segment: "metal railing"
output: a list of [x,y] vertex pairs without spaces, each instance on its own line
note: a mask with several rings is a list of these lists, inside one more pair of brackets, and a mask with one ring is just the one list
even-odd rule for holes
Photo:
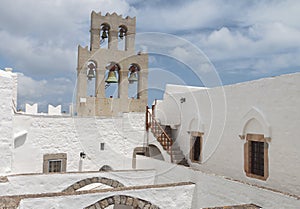
[[171,138],[165,131],[161,126],[157,120],[155,118],[155,105],[152,105],[152,112],[150,112],[148,105],[146,108],[146,130],[148,133],[150,129],[151,131],[155,137],[165,150],[169,153],[171,158],[171,162],[173,162],[173,158],[172,149],[173,142]]

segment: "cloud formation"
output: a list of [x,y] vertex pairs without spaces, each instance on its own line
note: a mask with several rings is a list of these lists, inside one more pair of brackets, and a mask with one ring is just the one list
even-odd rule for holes
[[[194,0],[190,1],[176,0],[169,1],[161,0],[146,1],[140,0],[85,0],[45,0],[41,1],[31,0],[22,0],[18,1],[2,0],[0,10],[0,68],[12,67],[17,71],[23,73],[20,79],[20,104],[26,101],[43,103],[38,99],[48,100],[48,103],[55,103],[61,94],[61,101],[65,103],[71,102],[72,93],[76,80],[77,44],[84,46],[89,45],[89,38],[90,14],[92,10],[103,13],[110,12],[137,17],[137,32],[156,32],[169,33],[188,40],[205,53],[216,67],[224,83],[233,83],[256,78],[300,71],[300,15],[299,11],[300,1],[288,0],[245,1],[227,0]],[[181,55],[185,61],[187,55],[184,48],[176,46],[172,51],[177,57]]]

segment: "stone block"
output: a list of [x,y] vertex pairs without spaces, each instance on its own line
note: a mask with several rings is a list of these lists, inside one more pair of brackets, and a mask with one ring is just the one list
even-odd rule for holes
[[103,208],[107,207],[109,205],[107,199],[105,199],[100,202],[100,206]]
[[120,201],[121,199],[119,195],[117,195],[113,197],[115,205],[116,204],[120,204]]
[[113,188],[117,188],[119,184],[118,183],[117,181],[113,181],[111,185]]
[[126,196],[121,196],[120,199],[121,199],[120,203],[123,205],[125,205],[127,200]]
[[126,203],[126,205],[131,206],[133,205],[133,198],[129,197],[128,196]]

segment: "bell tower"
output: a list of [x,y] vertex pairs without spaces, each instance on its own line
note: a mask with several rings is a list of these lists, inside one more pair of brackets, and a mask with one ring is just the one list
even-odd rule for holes
[[76,110],[78,116],[116,116],[125,112],[143,112],[147,104],[148,94],[148,54],[144,53],[135,53],[136,18],[127,17],[125,18],[115,13],[111,14],[108,13],[104,16],[93,11],[91,14],[90,41],[90,48],[78,46],[77,81]]

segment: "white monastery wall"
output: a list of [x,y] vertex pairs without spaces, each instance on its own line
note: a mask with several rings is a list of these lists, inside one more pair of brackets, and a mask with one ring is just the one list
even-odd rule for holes
[[149,188],[134,190],[115,191],[102,193],[102,192],[78,195],[62,196],[40,198],[22,199],[19,205],[19,209],[26,209],[55,208],[66,208],[81,209],[95,203],[96,202],[107,197],[118,195],[125,195],[129,196],[143,199],[148,201],[162,209],[175,209],[182,208],[186,209],[191,208],[192,198],[195,186],[194,184],[190,185],[185,185],[173,187]]
[[[142,156],[137,156],[137,169],[151,168],[156,169],[156,173],[155,184],[173,183],[182,181],[187,182],[192,182],[196,184],[193,196],[192,208],[220,207],[232,205],[248,204],[252,203],[262,207],[262,208],[267,209],[281,208],[296,209],[300,208],[300,201],[293,197],[279,193],[235,181],[229,180],[224,177],[205,173],[201,171],[178,165]],[[174,189],[171,193],[176,192]]]
[[49,104],[48,107],[48,115],[61,115],[61,105],[59,105],[55,107]]
[[32,114],[33,115],[38,113],[38,104],[36,103],[32,105],[28,104],[25,104],[25,113],[28,114]]
[[[299,127],[300,121],[300,73],[299,73],[264,79],[227,86],[208,89],[201,88],[197,91],[193,88],[186,87],[186,93],[182,93],[182,86],[176,94],[176,86],[169,86],[172,90],[163,101],[158,103],[157,110],[157,116],[163,118],[158,120],[164,121],[164,125],[173,124],[180,114],[180,125],[175,126],[177,137],[176,139],[185,155],[189,158],[190,148],[190,131],[196,131],[204,133],[203,138],[203,159],[201,164],[193,162],[191,166],[205,171],[227,176],[244,181],[268,187],[298,195],[300,195],[300,180],[298,177],[300,171],[299,152],[300,143],[299,139],[300,131]],[[245,140],[240,139],[239,135],[244,135],[248,133],[262,134],[266,137],[270,137],[268,152],[269,160],[269,177],[264,181],[246,177],[244,170],[244,146]],[[254,118],[259,122],[253,123],[248,123],[248,126],[244,126],[249,120]],[[181,103],[180,98],[185,98],[185,102]],[[177,111],[177,116],[174,116]]]
[[[108,165],[114,169],[131,169],[133,149],[138,146],[143,146],[144,142],[144,113],[127,113],[120,117],[111,118],[89,117],[90,118],[51,116],[33,116],[18,114],[14,116],[13,127],[13,132],[16,137],[14,143],[14,148],[12,152],[13,159],[12,164],[12,173],[38,173],[42,172],[43,166],[43,154],[67,153],[67,171],[79,171],[98,170],[104,165]],[[86,159],[80,159],[80,152],[86,153]],[[104,143],[104,150],[100,150],[100,143]]]
[[155,170],[129,170],[125,171],[121,171],[99,172],[75,173],[59,173],[46,175],[44,174],[22,175],[7,176],[8,182],[4,183],[0,183],[0,196],[14,195],[31,194],[49,193],[56,192],[61,192],[73,184],[81,180],[89,178],[98,177],[104,177],[109,179],[116,180],[126,186],[150,185],[154,184]]
[[12,99],[14,95],[14,88],[16,80],[14,73],[4,71],[0,70],[0,134],[0,151],[1,155],[0,162],[0,173],[7,173],[11,171],[11,162],[12,136],[13,122],[12,124],[13,118],[13,103]]

